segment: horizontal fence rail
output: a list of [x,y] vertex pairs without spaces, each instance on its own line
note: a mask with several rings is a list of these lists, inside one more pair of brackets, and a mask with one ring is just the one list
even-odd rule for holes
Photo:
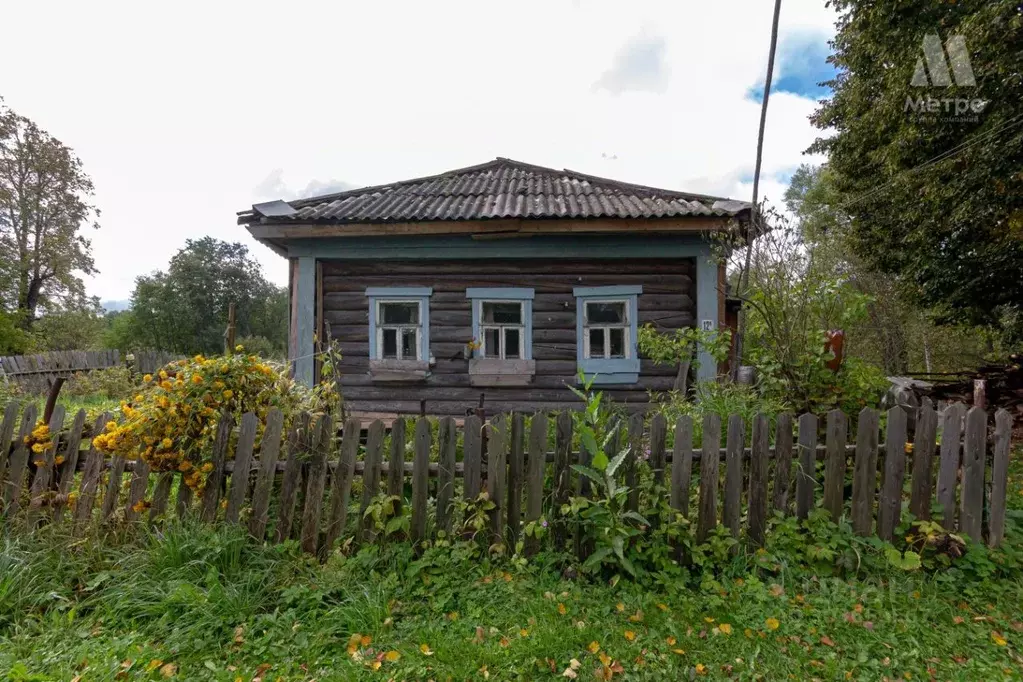
[[[364,430],[356,417],[340,425],[327,416],[299,413],[290,419],[274,408],[261,423],[253,413],[220,417],[205,486],[193,492],[178,471],[153,472],[146,462],[102,454],[91,442],[112,417],[103,414],[91,424],[82,410],[69,421],[59,405],[48,422],[52,440],[42,453],[28,446],[37,423],[37,407],[28,404],[23,413],[13,404],[4,409],[0,430],[0,519],[9,524],[20,518],[31,529],[42,523],[101,523],[150,522],[192,516],[208,523],[243,524],[257,541],[297,540],[308,553],[326,556],[343,541],[349,546],[373,540],[380,529],[369,520],[383,499],[389,506],[388,519],[409,519],[389,536],[417,542],[451,534],[484,536],[490,544],[514,547],[527,523],[549,521],[555,547],[588,553],[576,519],[561,516],[562,506],[574,496],[592,496],[591,482],[571,465],[588,464],[590,453],[574,438],[572,414],[498,415],[485,422],[472,415],[459,426],[453,418],[374,421]],[[698,425],[687,416],[670,425],[662,414],[624,418],[606,450],[610,459],[626,445],[629,453],[617,476],[630,488],[628,507],[641,512],[664,501],[692,523],[699,541],[719,527],[757,547],[763,544],[769,518],[776,513],[805,519],[818,507],[835,519],[846,518],[856,533],[891,540],[905,514],[937,521],[946,528],[997,547],[1004,537],[1012,420],[1008,412],[999,409],[990,425],[986,411],[953,403],[939,413],[927,404],[913,415],[898,407],[882,414],[867,407],[853,418],[841,412],[756,417],[705,415]],[[538,551],[536,537],[527,537],[526,553]],[[484,513],[485,529],[469,523]]]
[[89,351],[72,350],[68,351],[53,351],[34,355],[0,356],[0,379],[14,383],[27,392],[45,392],[56,377],[69,377],[77,373],[116,367],[128,362],[140,373],[154,373],[167,364],[182,357],[165,351],[140,351],[122,356],[119,350],[103,350]]

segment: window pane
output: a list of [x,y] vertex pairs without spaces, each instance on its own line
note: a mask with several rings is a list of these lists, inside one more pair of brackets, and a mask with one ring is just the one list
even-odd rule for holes
[[625,306],[625,302],[595,302],[586,304],[587,324],[624,324],[626,320]]
[[482,320],[484,323],[503,324],[515,324],[517,325],[522,323],[522,305],[518,302],[482,302]]
[[517,359],[521,357],[520,346],[520,330],[517,328],[507,328],[505,331],[505,353],[504,357],[510,359],[514,358]]
[[497,328],[484,328],[484,351],[485,357],[496,358],[500,358],[500,349],[499,340],[500,330]]
[[416,329],[402,329],[402,358],[404,359],[411,360],[418,359],[418,352],[416,340]]
[[591,329],[588,331],[589,337],[589,353],[588,357],[593,358],[604,358],[604,329],[600,328],[601,329]]
[[412,302],[382,302],[380,305],[381,319],[380,324],[418,324],[419,320],[419,304]]
[[624,328],[610,328],[609,331],[610,340],[609,345],[609,355],[613,358],[625,358]]
[[382,332],[383,341],[382,358],[387,359],[397,359],[397,330],[393,329],[384,329]]

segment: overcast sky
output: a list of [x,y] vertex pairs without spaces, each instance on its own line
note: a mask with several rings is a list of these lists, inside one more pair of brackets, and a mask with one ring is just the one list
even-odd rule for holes
[[[248,243],[272,280],[285,282],[286,262],[250,239],[234,215],[258,201],[328,192],[340,187],[380,184],[480,163],[499,156],[649,185],[749,199],[772,8],[770,0],[590,1],[586,0],[303,2],[36,2],[5,3],[0,54],[0,95],[11,108],[32,119],[74,149],[95,181],[102,228],[91,234],[99,273],[87,283],[90,292],[104,299],[129,299],[135,276],[161,268],[186,239],[207,235]],[[824,93],[816,84],[832,73],[825,61],[835,16],[822,0],[785,0],[765,148],[763,193],[778,200],[797,165],[814,160],[801,153],[817,135],[807,119]]]

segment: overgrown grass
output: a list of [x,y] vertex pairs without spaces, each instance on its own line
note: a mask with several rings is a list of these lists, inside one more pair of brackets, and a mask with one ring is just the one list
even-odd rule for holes
[[894,571],[854,580],[812,576],[795,572],[761,573],[743,555],[693,584],[646,589],[627,581],[593,582],[566,573],[560,556],[542,555],[530,561],[490,560],[470,543],[432,549],[418,559],[402,544],[334,557],[323,567],[300,554],[294,546],[256,546],[236,530],[172,526],[163,532],[136,530],[75,540],[59,531],[42,531],[31,537],[5,537],[0,548],[0,678],[7,680],[101,680],[124,679],[250,680],[259,672],[264,680],[561,679],[568,668],[582,680],[610,674],[613,679],[662,680],[705,676],[709,679],[1018,679],[1023,675],[1018,648],[1023,638],[1023,583],[1017,578],[983,579]]

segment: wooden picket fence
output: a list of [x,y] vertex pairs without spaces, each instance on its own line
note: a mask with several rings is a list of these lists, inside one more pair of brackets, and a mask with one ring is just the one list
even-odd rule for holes
[[[587,463],[588,453],[573,445],[572,414],[500,415],[484,423],[470,416],[460,425],[450,416],[436,422],[420,417],[408,430],[405,419],[372,422],[363,433],[358,418],[350,418],[339,432],[331,418],[297,414],[287,426],[281,411],[271,409],[262,425],[252,413],[220,418],[213,449],[212,470],[198,500],[175,472],[151,472],[146,462],[106,457],[88,442],[109,420],[104,414],[87,430],[85,412],[79,412],[66,430],[64,409],[58,406],[49,421],[50,433],[59,434],[44,453],[31,453],[25,442],[36,423],[36,407],[29,404],[20,420],[16,405],[6,408],[0,428],[0,520],[16,527],[22,517],[30,529],[42,523],[159,523],[164,518],[194,516],[208,523],[245,524],[255,540],[276,542],[296,538],[304,550],[324,557],[345,537],[358,544],[374,538],[362,512],[384,491],[411,506],[408,539],[417,544],[439,533],[464,533],[455,497],[474,502],[485,489],[495,506],[489,512],[488,541],[514,547],[526,522],[549,519],[556,548],[568,548],[578,525],[558,515],[572,495],[591,495],[590,481],[571,468],[572,463]],[[903,408],[888,410],[883,441],[877,411],[868,408],[857,414],[855,440],[849,443],[847,414],[833,410],[823,424],[813,414],[777,416],[774,428],[764,414],[746,424],[740,415],[703,417],[701,447],[694,448],[694,422],[685,416],[670,427],[663,415],[632,415],[607,448],[611,456],[627,443],[631,451],[619,475],[633,489],[627,505],[641,512],[666,495],[672,507],[690,519],[695,500],[695,535],[702,540],[720,523],[738,538],[743,528],[752,546],[763,544],[769,516],[776,510],[805,519],[818,504],[834,517],[847,516],[857,534],[891,539],[905,508],[917,519],[930,518],[933,503],[940,503],[943,526],[996,547],[1004,536],[1011,429],[1011,415],[999,409],[989,440],[987,412],[956,404],[938,413],[929,404],[918,411],[911,443]],[[538,550],[535,538],[526,538],[526,552]],[[577,538],[574,547],[582,553],[587,545]],[[655,485],[636,486],[641,476]]]
[[[122,365],[122,356],[119,350],[98,350],[94,351],[70,350],[27,355],[0,357],[0,381],[14,382],[22,391],[29,393],[46,393],[56,377],[69,377],[77,373],[109,368]],[[154,373],[167,364],[184,356],[165,351],[145,350],[123,356],[125,361],[130,360],[136,371],[143,374]]]

